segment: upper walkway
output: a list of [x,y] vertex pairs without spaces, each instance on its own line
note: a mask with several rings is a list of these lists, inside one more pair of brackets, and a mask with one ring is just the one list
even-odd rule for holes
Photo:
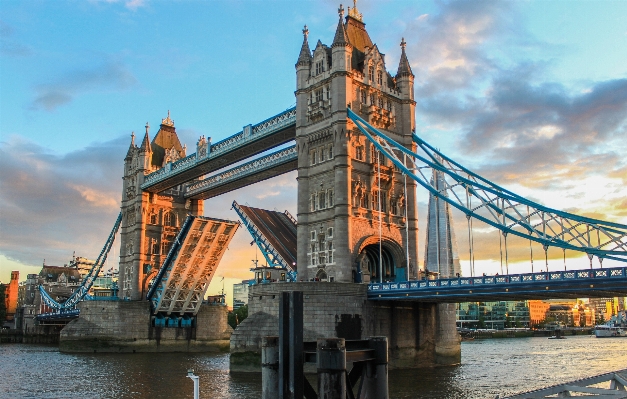
[[627,296],[627,267],[616,268],[558,271],[506,275],[448,278],[443,279],[369,284],[368,290],[368,300],[407,300],[425,302],[457,303],[462,302],[517,300],[539,299]]
[[172,163],[168,163],[162,168],[150,174],[146,175],[145,180],[141,187],[143,191],[154,192],[160,192],[229,166],[286,143],[295,139],[296,129],[296,108],[291,108],[256,125],[248,125],[240,132],[214,144],[210,144],[207,151],[194,153]]

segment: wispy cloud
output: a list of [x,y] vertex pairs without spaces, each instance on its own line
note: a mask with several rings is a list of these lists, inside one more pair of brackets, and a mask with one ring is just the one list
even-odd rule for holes
[[124,7],[130,10],[135,11],[139,8],[146,6],[148,2],[148,0],[91,0],[92,2],[97,3],[101,2],[110,3],[123,3]]
[[26,57],[32,55],[33,51],[31,47],[20,42],[16,37],[14,28],[0,19],[0,54],[11,57]]
[[40,110],[53,111],[57,108],[72,101],[78,95],[89,92],[98,91],[100,92],[113,90],[118,91],[128,89],[137,83],[135,76],[130,72],[126,66],[118,62],[107,62],[95,68],[74,71],[63,76],[50,83],[40,84],[34,87],[35,95],[29,107],[31,110]]

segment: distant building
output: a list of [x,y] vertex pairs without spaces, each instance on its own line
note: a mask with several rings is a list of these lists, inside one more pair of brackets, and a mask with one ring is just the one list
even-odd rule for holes
[[9,283],[5,289],[5,294],[6,318],[7,321],[13,321],[16,313],[19,285],[19,271],[11,271],[11,278]]
[[526,327],[530,327],[530,315],[529,308],[526,301],[500,301],[496,302],[471,302],[461,303],[457,305],[457,326],[460,328],[484,328],[501,330],[505,328]]
[[240,283],[233,285],[233,310],[236,310],[243,306],[248,304],[248,293],[249,283],[254,280],[244,280]]
[[546,317],[546,313],[551,305],[545,301],[539,300],[529,300],[528,303],[530,315],[530,321],[532,326],[538,325],[545,322]]

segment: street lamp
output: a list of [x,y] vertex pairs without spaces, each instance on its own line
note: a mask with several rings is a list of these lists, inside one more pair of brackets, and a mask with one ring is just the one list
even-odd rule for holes
[[195,375],[193,369],[188,369],[187,376],[189,378],[193,380],[194,386],[194,399],[199,399],[199,377]]

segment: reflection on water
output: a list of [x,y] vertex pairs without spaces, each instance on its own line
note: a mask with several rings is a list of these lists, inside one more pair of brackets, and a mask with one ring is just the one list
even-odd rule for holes
[[[60,354],[55,346],[9,344],[0,345],[0,398],[133,398],[143,399],[188,398],[193,397],[193,382],[184,376],[191,367],[200,378],[200,398],[205,399],[252,399],[261,397],[261,374],[238,373],[228,374],[228,354]],[[389,375],[390,395],[392,399],[409,398],[468,399],[493,398],[497,394],[511,394],[618,369],[627,368],[627,338],[601,339],[585,336],[579,336],[561,340],[549,340],[542,338],[479,340],[462,343],[462,365],[432,369],[394,370]]]

